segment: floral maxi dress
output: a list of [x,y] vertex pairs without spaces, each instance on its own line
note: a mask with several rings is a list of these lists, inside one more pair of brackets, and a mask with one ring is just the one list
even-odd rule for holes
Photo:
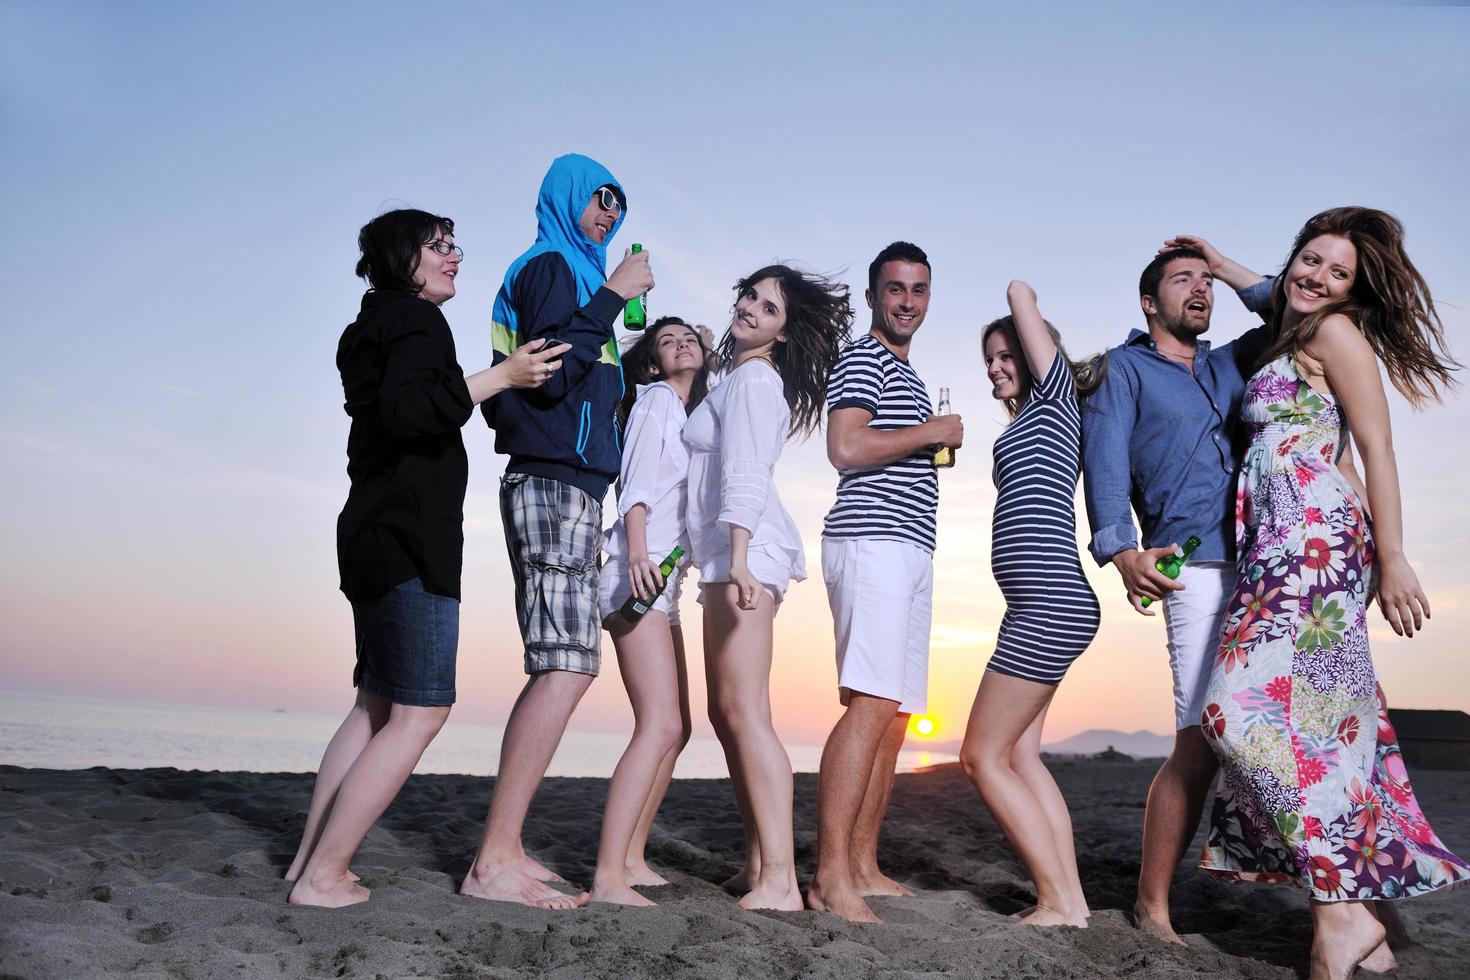
[[1380,700],[1368,643],[1367,616],[1373,593],[1373,541],[1362,504],[1335,464],[1348,431],[1336,401],[1306,384],[1288,353],[1260,370],[1249,380],[1241,413],[1251,435],[1237,490],[1238,575],[1200,723],[1222,763],[1202,869],[1224,879],[1292,883],[1308,888],[1313,900],[1399,899],[1470,881],[1470,867],[1439,842],[1416,801],[1385,706]]

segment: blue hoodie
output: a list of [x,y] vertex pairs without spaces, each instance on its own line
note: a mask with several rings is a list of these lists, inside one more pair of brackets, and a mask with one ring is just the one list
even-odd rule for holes
[[591,242],[578,223],[595,190],[607,183],[623,189],[606,168],[587,157],[571,153],[555,160],[544,177],[537,200],[537,242],[510,265],[494,304],[492,329],[493,363],[500,363],[521,345],[538,338],[553,339],[574,345],[562,358],[562,367],[542,388],[504,391],[483,405],[484,416],[496,432],[496,451],[510,456],[506,472],[539,475],[576,485],[600,501],[620,470],[621,452],[616,410],[624,392],[614,324],[625,302],[605,286],[606,249],[626,215],[626,207],[601,245]]

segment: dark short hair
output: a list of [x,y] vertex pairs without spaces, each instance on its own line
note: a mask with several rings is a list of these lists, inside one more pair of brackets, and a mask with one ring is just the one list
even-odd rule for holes
[[398,209],[381,214],[362,227],[358,237],[358,244],[361,254],[356,266],[355,275],[367,279],[374,290],[402,290],[417,293],[423,286],[414,280],[420,258],[420,248],[436,238],[454,234],[454,224],[451,219],[414,209]]
[[1177,259],[1195,259],[1207,261],[1203,253],[1194,248],[1182,247],[1158,253],[1142,272],[1139,284],[1139,296],[1156,297],[1165,270],[1169,263]]
[[932,273],[932,268],[925,252],[914,244],[904,241],[896,241],[883,248],[870,264],[868,272],[868,288],[870,293],[877,293],[877,278],[883,265],[890,261],[900,261],[924,265]]

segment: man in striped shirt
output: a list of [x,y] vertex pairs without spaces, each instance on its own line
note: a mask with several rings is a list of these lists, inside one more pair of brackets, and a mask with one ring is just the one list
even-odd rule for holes
[[870,331],[844,351],[827,383],[828,457],[840,474],[836,501],[823,524],[823,570],[834,618],[840,696],[846,710],[826,742],[820,772],[818,866],[807,898],[810,908],[830,911],[850,921],[880,922],[863,897],[913,893],[882,874],[877,865],[877,837],[893,784],[894,768],[911,712],[925,710],[938,486],[932,453],[940,446],[959,448],[964,428],[958,415],[934,417],[924,384],[907,360],[911,340],[928,312],[931,270],[925,252],[908,242],[895,242],[882,250],[870,265],[866,299],[873,313]]

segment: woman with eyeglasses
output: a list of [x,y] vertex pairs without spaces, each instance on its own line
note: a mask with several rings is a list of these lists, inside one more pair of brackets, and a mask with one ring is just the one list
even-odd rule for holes
[[788,436],[809,434],[820,427],[826,380],[850,334],[853,315],[846,287],[780,264],[759,269],[737,283],[733,319],[718,349],[730,372],[688,420],[683,435],[690,452],[687,520],[693,561],[700,567],[700,602],[704,609],[704,646],[710,717],[725,752],[748,845],[745,867],[727,886],[746,890],[741,907],[800,910],[803,906],[795,874],[792,817],[793,780],[790,761],[773,727],[769,691],[775,612],[791,582],[805,579],[804,551],[798,529],[780,501],[773,479],[775,466]]
[[[602,626],[612,635],[622,678],[634,712],[634,733],[610,780],[590,901],[646,906],[655,904],[633,890],[634,886],[661,886],[669,883],[648,866],[644,852],[651,826],[670,782],[675,763],[691,732],[687,671],[679,608],[684,567],[677,567],[665,582],[659,563],[676,547],[690,548],[685,522],[689,455],[680,436],[688,417],[710,390],[707,353],[699,330],[676,316],[658,319],[622,356],[623,369],[630,385],[619,412],[626,435],[617,490],[618,519],[605,537],[606,560],[600,570],[599,597]],[[629,623],[619,611],[634,593],[656,599],[638,621]]]
[[535,388],[558,370],[565,345],[526,344],[497,366],[466,377],[457,362],[452,333],[439,307],[453,296],[463,251],[453,242],[452,220],[407,208],[382,214],[361,228],[356,274],[370,281],[357,318],[342,334],[336,358],[351,424],[347,448],[350,489],[338,522],[338,556],[342,590],[352,604],[356,639],[355,702],[327,747],[318,773],[299,850],[286,874],[292,904],[338,907],[366,901],[370,893],[347,866],[368,831],[395,796],[446,719],[454,701],[462,550],[462,510],[467,481],[467,461],[460,430],[478,403],[508,388]]

